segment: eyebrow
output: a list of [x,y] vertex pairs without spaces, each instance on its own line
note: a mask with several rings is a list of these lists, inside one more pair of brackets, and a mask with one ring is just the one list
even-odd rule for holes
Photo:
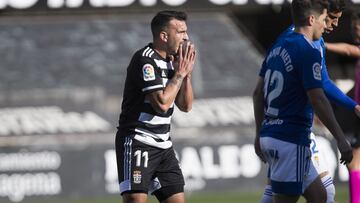
[[332,19],[335,19],[339,17],[333,15],[329,13],[328,12],[328,17]]

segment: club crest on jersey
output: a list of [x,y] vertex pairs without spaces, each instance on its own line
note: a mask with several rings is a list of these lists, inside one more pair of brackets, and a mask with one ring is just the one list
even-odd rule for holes
[[141,182],[142,177],[141,173],[142,172],[137,170],[133,172],[133,183],[138,184],[142,183]]
[[144,81],[150,81],[155,80],[155,74],[154,67],[150,64],[145,64],[142,69],[143,73],[143,77]]
[[322,79],[321,72],[321,65],[318,63],[314,63],[312,68],[313,70],[313,75],[316,80],[320,80]]

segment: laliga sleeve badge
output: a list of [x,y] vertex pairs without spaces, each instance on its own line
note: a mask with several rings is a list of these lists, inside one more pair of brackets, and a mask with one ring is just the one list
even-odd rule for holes
[[316,80],[320,80],[322,79],[321,72],[321,65],[318,63],[314,63],[312,69],[313,67],[313,75]]
[[133,172],[133,183],[138,184],[142,183],[141,182],[142,177],[141,173],[142,172],[137,170]]
[[142,69],[143,75],[144,82],[145,81],[150,81],[155,80],[155,74],[154,67],[150,64],[145,64]]

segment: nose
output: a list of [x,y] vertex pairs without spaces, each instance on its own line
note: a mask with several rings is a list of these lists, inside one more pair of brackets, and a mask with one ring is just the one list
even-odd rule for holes
[[338,20],[334,20],[333,24],[336,28],[338,25]]
[[185,33],[184,36],[184,41],[190,40],[189,39],[189,37],[187,33]]

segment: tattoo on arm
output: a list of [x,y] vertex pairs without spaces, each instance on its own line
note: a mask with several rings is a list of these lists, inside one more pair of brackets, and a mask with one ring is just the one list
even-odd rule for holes
[[182,82],[184,78],[183,76],[182,78],[182,76],[178,74],[173,77],[173,78],[170,82],[170,83],[176,85],[179,89],[181,86]]

